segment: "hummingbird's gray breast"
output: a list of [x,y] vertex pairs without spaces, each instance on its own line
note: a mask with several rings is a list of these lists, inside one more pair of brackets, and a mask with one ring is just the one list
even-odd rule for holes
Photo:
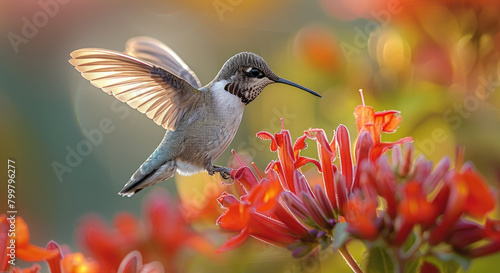
[[210,164],[225,151],[232,141],[237,131],[241,121],[245,105],[238,96],[231,94],[224,90],[225,81],[214,83],[209,89],[203,92],[204,97],[202,103],[184,118],[187,125],[179,128],[175,132],[184,134],[184,141],[182,145],[182,151],[176,160],[177,170],[181,175],[189,175],[200,171]]
[[214,154],[214,160],[220,156],[225,151],[232,141],[239,127],[243,114],[245,105],[239,97],[224,90],[224,86],[227,84],[224,80],[213,85],[212,89],[213,101],[216,106],[218,119],[222,122],[219,123],[219,133],[220,135],[214,143],[220,149],[215,149]]

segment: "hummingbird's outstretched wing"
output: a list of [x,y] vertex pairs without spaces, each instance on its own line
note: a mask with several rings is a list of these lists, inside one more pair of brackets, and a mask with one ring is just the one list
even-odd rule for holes
[[198,89],[201,88],[201,83],[196,75],[188,66],[171,48],[159,41],[153,38],[144,36],[134,37],[128,40],[126,44],[126,48],[124,52],[127,54],[149,62],[158,66],[187,81],[189,83]]
[[169,72],[146,61],[116,51],[101,49],[86,48],[73,51],[69,62],[87,79],[95,86],[125,103],[145,114],[160,126],[170,130],[175,130],[186,110],[192,105],[192,101],[199,95],[200,91],[183,79]]

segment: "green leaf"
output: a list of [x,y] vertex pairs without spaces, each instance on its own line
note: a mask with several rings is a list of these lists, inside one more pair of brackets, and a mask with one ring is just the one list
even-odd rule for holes
[[347,222],[341,222],[343,223],[339,223],[335,224],[334,233],[333,244],[333,248],[334,250],[338,250],[346,241],[349,238],[350,234],[347,230],[348,224]]
[[391,258],[387,252],[384,247],[376,247],[369,250],[367,262],[367,268],[366,273],[394,273],[394,264]]
[[415,232],[411,232],[408,237],[406,241],[404,242],[403,246],[402,246],[405,252],[406,252],[415,244],[417,236],[416,237]]
[[406,262],[404,270],[405,273],[412,273],[419,272],[418,269],[420,267],[424,260],[423,258],[419,257],[420,258],[410,260]]
[[458,272],[460,268],[467,270],[470,266],[471,260],[465,257],[452,253],[434,253],[435,256],[425,256],[425,260],[437,266],[442,273],[454,273]]
[[459,255],[454,253],[435,253],[436,257],[442,261],[446,263],[454,263],[455,265],[460,267],[464,269],[464,270],[468,270],[471,264],[471,259]]

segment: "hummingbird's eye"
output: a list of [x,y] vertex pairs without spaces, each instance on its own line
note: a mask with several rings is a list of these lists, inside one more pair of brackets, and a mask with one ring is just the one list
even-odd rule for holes
[[256,78],[263,78],[264,76],[264,74],[258,69],[254,67],[250,67],[246,69],[245,68],[245,72],[246,76]]

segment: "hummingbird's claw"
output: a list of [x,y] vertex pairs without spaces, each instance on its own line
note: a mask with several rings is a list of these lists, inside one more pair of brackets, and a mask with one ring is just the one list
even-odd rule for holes
[[230,172],[220,172],[221,177],[226,180],[231,179],[231,177]]
[[208,174],[213,175],[218,172],[221,176],[223,179],[227,180],[231,178],[231,173],[232,169],[230,168],[220,166],[212,165],[211,167],[207,169]]

